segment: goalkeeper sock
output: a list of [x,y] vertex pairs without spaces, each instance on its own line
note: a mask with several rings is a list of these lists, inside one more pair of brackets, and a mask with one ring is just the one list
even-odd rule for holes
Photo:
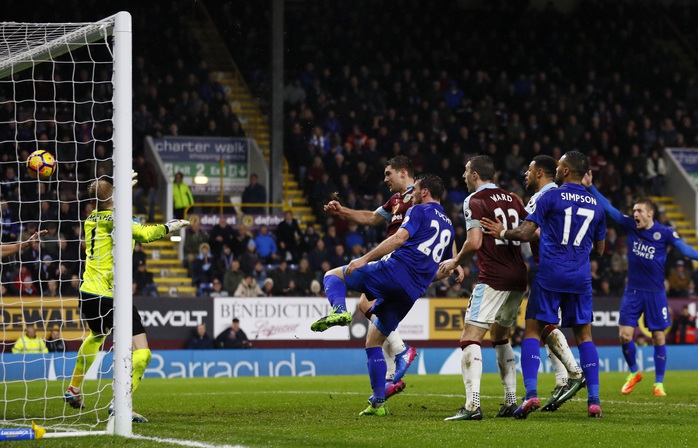
[[70,385],[76,390],[80,389],[86,373],[89,369],[94,361],[98,352],[107,336],[105,335],[97,336],[91,331],[90,335],[84,340],[79,349],[76,363]]
[[132,392],[135,392],[139,385],[146,369],[150,362],[152,357],[150,349],[139,349],[134,351],[132,357]]
[[325,292],[329,301],[333,308],[337,308],[341,312],[347,311],[346,304],[346,298],[347,290],[344,281],[335,275],[326,275],[323,280]]

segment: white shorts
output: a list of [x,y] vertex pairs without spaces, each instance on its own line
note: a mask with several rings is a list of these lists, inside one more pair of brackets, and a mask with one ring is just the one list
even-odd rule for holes
[[524,293],[523,291],[498,291],[485,284],[478,283],[472,293],[465,315],[465,322],[472,325],[483,328],[489,328],[492,323],[496,323],[506,328],[510,327],[515,323]]

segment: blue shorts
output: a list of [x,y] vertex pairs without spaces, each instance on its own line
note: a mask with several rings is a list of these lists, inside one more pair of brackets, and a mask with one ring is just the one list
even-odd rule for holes
[[536,319],[542,322],[557,324],[559,320],[558,313],[559,308],[561,311],[561,327],[569,327],[575,325],[590,324],[593,320],[593,301],[592,292],[582,293],[566,293],[551,291],[543,288],[536,279],[531,287],[526,312],[526,319]]
[[644,319],[646,327],[651,331],[663,331],[671,325],[669,314],[669,310],[668,303],[665,291],[651,292],[626,288],[622,300],[620,311],[619,324],[624,326],[637,327],[640,316],[644,313]]
[[[411,309],[414,302],[406,293],[395,276],[387,271],[382,261],[372,262],[348,275],[344,274],[345,282],[348,289],[364,293],[370,301],[376,299],[371,311],[377,318],[374,323],[381,333],[387,336],[396,329],[401,321]],[[342,273],[347,269],[344,265]]]

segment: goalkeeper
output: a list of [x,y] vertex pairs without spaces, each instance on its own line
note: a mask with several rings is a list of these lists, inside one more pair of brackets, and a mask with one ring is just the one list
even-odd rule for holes
[[[99,179],[93,182],[88,189],[89,196],[94,202],[95,208],[84,222],[84,234],[86,238],[86,264],[80,289],[80,304],[81,312],[90,330],[90,334],[83,342],[79,350],[76,364],[70,384],[64,395],[65,401],[72,407],[78,409],[83,407],[81,388],[86,373],[94,361],[103,343],[113,327],[114,283],[113,267],[114,263],[113,250],[114,246],[113,233],[113,185],[107,181]],[[136,390],[151,359],[146,333],[137,310],[133,307],[132,316],[133,320],[132,391]],[[144,243],[160,239],[168,234],[189,225],[189,221],[178,219],[171,220],[164,224],[144,226],[134,219],[132,225],[133,240]],[[133,422],[148,422],[143,416],[134,412],[132,418]],[[133,177],[133,186],[137,181],[135,171]]]

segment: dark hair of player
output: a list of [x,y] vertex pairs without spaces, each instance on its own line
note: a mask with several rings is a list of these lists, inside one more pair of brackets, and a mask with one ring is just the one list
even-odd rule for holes
[[393,169],[398,170],[405,169],[407,173],[410,178],[414,178],[414,169],[411,161],[408,157],[401,155],[392,158],[387,161],[385,166],[391,166]]
[[542,169],[545,174],[548,178],[554,179],[556,175],[557,163],[553,157],[546,155],[539,155],[533,158],[534,165],[536,169]]
[[569,151],[564,154],[565,163],[570,169],[576,179],[582,179],[589,169],[589,161],[586,155],[578,151]]
[[444,183],[440,176],[434,174],[428,173],[424,173],[426,174],[421,174],[415,179],[415,183],[419,182],[421,189],[426,189],[430,192],[432,199],[440,202],[441,198],[445,192],[445,188]]
[[493,160],[489,156],[483,155],[478,155],[473,157],[468,160],[471,166],[471,172],[477,172],[479,177],[481,181],[492,181],[494,177],[495,173],[495,168]]

